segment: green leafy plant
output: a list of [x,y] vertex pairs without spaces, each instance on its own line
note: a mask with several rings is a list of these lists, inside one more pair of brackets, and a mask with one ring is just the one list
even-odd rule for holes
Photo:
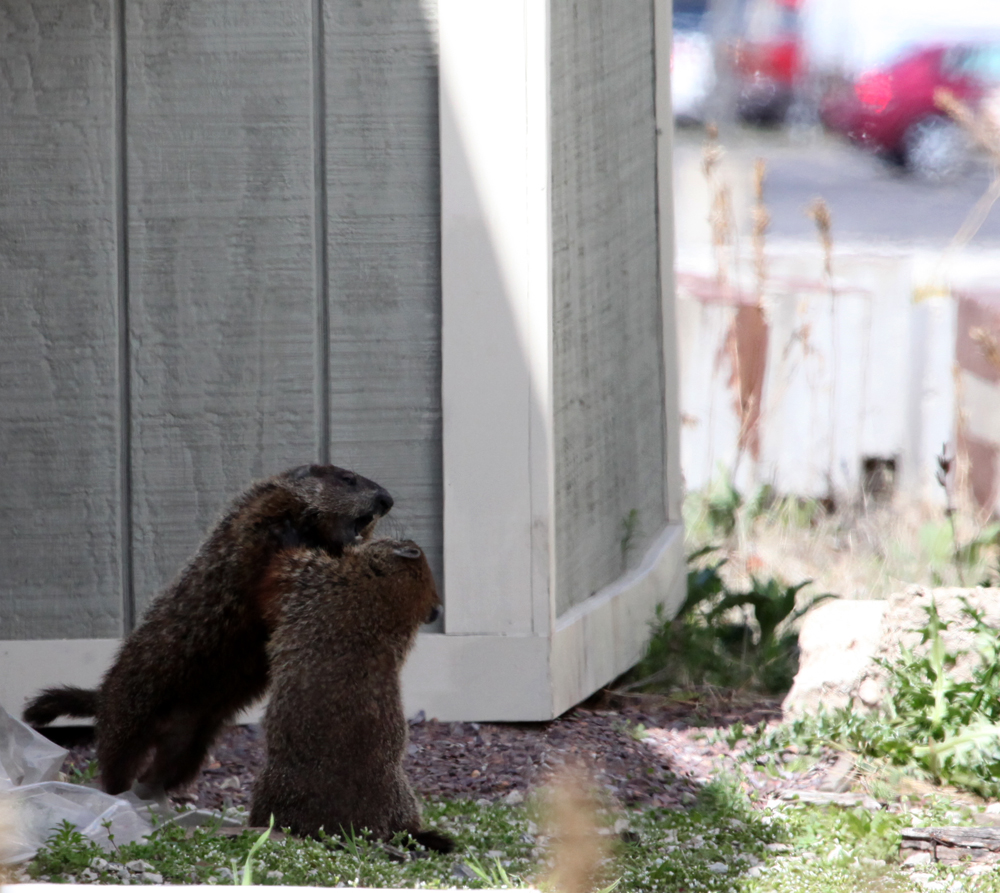
[[79,767],[74,765],[69,767],[67,774],[68,780],[71,784],[86,785],[93,781],[97,776],[99,771],[99,767],[96,760],[87,760]]
[[[715,546],[706,546],[688,555],[687,594],[676,616],[668,620],[658,608],[645,656],[634,671],[627,688],[649,690],[657,686],[707,684],[725,687],[748,687],[770,692],[788,690],[797,669],[797,635],[792,625],[820,602],[834,596],[827,594],[815,596],[797,608],[798,593],[812,581],[790,586],[775,578],[764,580],[754,578],[749,592],[735,592],[728,589],[720,573],[725,558],[699,567],[696,562],[715,551]],[[753,614],[753,623],[745,615],[747,608]]]
[[639,528],[639,511],[633,507],[622,520],[622,536],[620,541],[621,559],[621,565],[624,571],[627,567],[629,555],[634,546],[634,541],[637,535]]
[[64,820],[53,832],[46,842],[46,846],[42,849],[29,867],[29,874],[36,879],[42,876],[50,876],[64,873],[76,873],[90,866],[93,859],[104,854],[99,846],[91,840],[83,836],[71,822]]
[[978,639],[978,658],[967,681],[958,681],[951,672],[963,652],[948,652],[942,633],[951,625],[940,617],[935,602],[925,608],[927,615],[918,649],[904,649],[894,662],[879,661],[887,674],[887,695],[884,705],[876,712],[866,715],[845,708],[802,718],[768,732],[761,730],[757,742],[746,755],[759,758],[793,744],[816,751],[829,747],[850,751],[876,771],[881,767],[899,767],[938,784],[947,784],[988,797],[1000,797],[1000,657],[995,632],[986,624],[981,613],[965,602],[963,611]]
[[254,857],[268,839],[274,826],[274,817],[272,813],[267,830],[259,835],[251,846],[244,863],[242,873],[238,872],[238,862],[233,858],[232,865],[234,884],[249,886],[253,884],[253,863]]
[[466,861],[467,866],[483,881],[488,888],[501,889],[507,889],[523,885],[519,878],[512,878],[502,864],[499,857],[495,856],[493,866],[484,866],[476,857],[469,857]]

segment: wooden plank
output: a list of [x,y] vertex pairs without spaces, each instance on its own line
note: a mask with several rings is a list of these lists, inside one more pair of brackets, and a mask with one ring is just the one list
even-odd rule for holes
[[119,439],[117,254],[115,176],[115,36],[111,3],[106,0],[72,3],[61,0],[0,1],[0,169],[0,453],[5,481],[0,507],[0,628],[4,639],[118,636],[121,620]]
[[315,244],[314,26],[310,0],[205,0],[196,4],[135,0],[128,8],[128,166],[132,355],[135,592],[141,605],[177,572],[226,502],[255,478],[315,458],[319,452],[316,415],[317,267]]
[[[555,438],[555,538],[557,577],[557,615],[595,593],[637,562],[666,525],[663,330],[659,285],[652,3],[611,4],[588,0],[574,4],[552,4],[552,72],[553,405]],[[624,524],[631,515],[637,523],[623,550]]]
[[414,0],[357,0],[351,3],[324,3],[327,177],[326,181],[330,314],[330,436],[332,461],[351,467],[385,485],[397,503],[385,527],[422,543],[439,583],[443,573],[442,516],[440,206],[436,35],[434,23]]
[[903,829],[900,850],[901,859],[905,859],[916,853],[929,852],[933,862],[952,863],[967,861],[993,863],[1000,862],[1000,827],[975,827],[947,826],[943,827]]

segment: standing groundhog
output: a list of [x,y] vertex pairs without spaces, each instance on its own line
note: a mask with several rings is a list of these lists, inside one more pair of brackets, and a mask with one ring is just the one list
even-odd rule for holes
[[264,721],[268,763],[254,783],[250,825],[267,825],[272,814],[276,827],[290,829],[294,834],[316,836],[321,828],[328,833],[365,830],[381,839],[405,830],[426,847],[447,852],[454,846],[448,838],[420,828],[420,811],[402,766],[408,731],[400,693],[400,671],[421,624],[433,618],[440,603],[431,571],[421,550],[412,541],[374,540],[345,550],[339,559],[314,549],[293,549],[276,556],[264,585],[282,609],[268,648],[273,686]]
[[[263,694],[268,682],[267,642],[275,606],[270,603],[270,591],[261,585],[270,562],[281,550],[304,545],[339,555],[346,545],[369,536],[377,520],[392,508],[393,498],[378,484],[337,466],[312,465],[293,469],[256,484],[236,500],[176,580],[152,602],[141,625],[128,636],[97,691],[69,687],[49,689],[37,696],[24,711],[25,721],[41,726],[61,715],[97,717],[97,757],[105,791],[115,794],[130,788],[136,776],[149,792],[157,792],[184,784],[196,776],[209,745],[224,722]],[[150,748],[156,750],[147,766]]]

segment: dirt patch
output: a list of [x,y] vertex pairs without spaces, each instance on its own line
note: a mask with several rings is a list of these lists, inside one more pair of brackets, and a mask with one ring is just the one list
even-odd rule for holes
[[[415,789],[424,798],[468,798],[515,802],[545,781],[552,770],[567,761],[585,761],[611,797],[622,804],[679,807],[692,802],[701,785],[723,773],[738,775],[746,792],[770,796],[783,788],[820,789],[832,760],[820,762],[807,773],[767,773],[740,766],[724,737],[713,734],[740,723],[754,726],[780,717],[779,699],[750,699],[727,696],[681,700],[650,696],[631,698],[604,696],[547,723],[443,723],[432,720],[411,723],[406,767]],[[258,726],[235,726],[218,739],[197,781],[173,799],[200,807],[249,806],[254,775],[264,766],[264,736]],[[80,767],[94,757],[93,743],[79,743],[71,749],[68,765]]]

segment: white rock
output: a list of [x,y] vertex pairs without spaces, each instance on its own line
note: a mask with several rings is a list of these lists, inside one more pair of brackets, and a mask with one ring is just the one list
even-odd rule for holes
[[726,863],[714,862],[707,865],[708,870],[716,874],[725,874],[729,872],[729,867]]
[[145,872],[142,879],[145,883],[156,884],[163,884],[163,877],[160,873],[154,872]]
[[902,864],[903,867],[913,867],[932,864],[932,853],[925,851],[919,851],[913,853],[904,860]]
[[142,872],[153,871],[155,870],[155,866],[143,860],[134,860],[125,864],[125,868],[132,872]]
[[524,796],[522,792],[516,789],[508,793],[504,799],[504,802],[508,805],[518,805],[524,801]]
[[966,869],[966,873],[971,876],[977,876],[989,873],[996,869],[996,865],[988,863],[970,863]]
[[824,603],[806,615],[799,633],[800,663],[793,685],[783,704],[785,716],[796,716],[816,710],[821,702],[828,707],[847,706],[857,688],[861,683],[878,646],[882,621],[887,605],[885,601],[834,600]]
[[927,624],[927,609],[933,601],[942,620],[951,626],[941,634],[948,652],[965,652],[951,672],[958,681],[969,679],[978,657],[970,620],[964,614],[964,600],[981,612],[987,625],[1000,631],[1000,593],[996,589],[930,588],[912,586],[885,601],[841,600],[824,603],[805,616],[799,635],[800,668],[783,706],[786,719],[817,711],[820,706],[830,709],[842,707],[864,710],[876,709],[884,696],[886,671],[873,662],[876,657],[891,663],[897,659],[903,646],[921,653],[929,646],[922,644],[920,630]]

